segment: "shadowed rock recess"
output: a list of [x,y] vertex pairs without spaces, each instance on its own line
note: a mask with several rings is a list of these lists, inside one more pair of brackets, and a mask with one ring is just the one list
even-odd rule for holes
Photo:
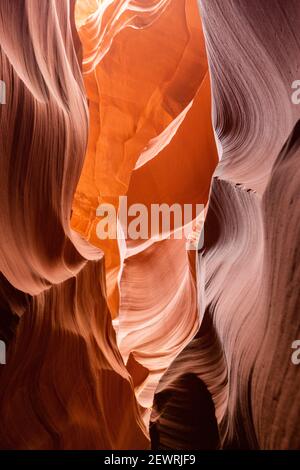
[[[299,340],[300,230],[300,105],[292,104],[292,82],[300,78],[300,6],[298,0],[56,0],[0,0],[0,80],[6,84],[0,107],[0,339],[6,363],[0,365],[0,449],[300,449],[300,366],[292,362],[292,342]],[[172,226],[159,238],[137,239],[121,238],[122,222],[118,221],[118,238],[98,239],[98,205],[109,203],[118,211],[121,196],[126,196],[128,205],[143,204],[149,211],[152,204],[203,205],[203,247],[188,251],[185,239],[174,239]],[[192,219],[193,231],[199,220]]]

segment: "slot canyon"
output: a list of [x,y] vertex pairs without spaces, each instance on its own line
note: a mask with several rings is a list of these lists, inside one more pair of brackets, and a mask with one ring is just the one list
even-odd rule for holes
[[[0,448],[8,450],[140,450],[300,449],[300,367],[292,359],[294,342],[300,339],[300,162],[300,104],[293,103],[294,81],[300,79],[300,4],[295,0],[7,0],[0,0],[0,197],[0,420]],[[132,228],[144,223],[133,219],[141,206],[148,214],[153,205],[173,208],[174,216],[165,224],[164,214],[149,237],[129,236],[119,215],[121,198],[126,198]],[[100,237],[99,225],[108,206],[117,214],[107,237]],[[192,207],[190,218],[176,225],[176,212]],[[183,231],[197,243],[189,245]]]

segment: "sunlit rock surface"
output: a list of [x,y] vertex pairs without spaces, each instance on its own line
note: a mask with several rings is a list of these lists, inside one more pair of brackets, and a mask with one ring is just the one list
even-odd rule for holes
[[[291,103],[292,82],[299,78],[300,7],[297,0],[250,1],[190,0],[0,0],[0,78],[6,85],[6,103],[0,105],[0,196],[1,213],[0,252],[0,340],[6,342],[6,364],[0,365],[0,449],[198,449],[243,448],[280,449],[299,448],[299,369],[291,360],[293,342],[299,338],[299,129],[300,107]],[[97,207],[108,202],[118,211],[120,196],[126,196],[128,206],[138,203],[150,210],[151,204],[204,204],[204,245],[197,251],[187,250],[185,239],[170,239],[172,228],[159,239],[99,239]],[[124,228],[118,220],[119,235]]]
[[1,77],[7,85],[7,103],[0,106],[0,162],[1,194],[0,277],[1,336],[7,343],[7,363],[0,368],[0,412],[1,416],[0,447],[6,449],[146,448],[148,444],[147,431],[144,427],[134,393],[133,382],[124,364],[116,343],[116,338],[106,300],[104,266],[101,252],[79,237],[70,227],[71,206],[85,156],[88,132],[88,107],[77,52],[80,46],[73,19],[73,4],[66,1],[41,2],[31,1],[13,2],[3,0],[0,4],[0,53]]
[[[199,309],[202,325],[196,337],[177,358],[159,384],[152,419],[156,432],[156,440],[163,448],[171,440],[173,447],[180,446],[187,428],[191,434],[191,424],[182,409],[180,423],[172,408],[172,403],[179,399],[188,383],[185,379],[186,374],[192,374],[205,383],[214,401],[222,446],[234,448],[297,449],[300,445],[299,418],[299,369],[291,360],[293,341],[299,337],[299,161],[299,124],[292,130],[300,115],[300,108],[291,103],[292,84],[299,71],[299,40],[300,10],[297,1],[252,2],[242,1],[231,2],[200,0],[200,5],[211,73],[213,104],[213,118],[221,161],[218,165],[213,178],[207,215],[204,227],[204,246],[199,253],[197,274]],[[211,417],[205,417],[199,429],[199,422],[193,424],[194,434],[198,432],[199,439],[194,448],[201,448],[201,432],[213,424]],[[203,398],[193,396],[194,408],[201,407]],[[161,395],[169,397],[161,408]],[[216,435],[211,431],[211,446]],[[182,405],[190,411],[191,403]]]
[[74,200],[72,226],[93,244],[102,249],[105,254],[108,300],[114,320],[120,351],[126,363],[130,354],[148,372],[144,382],[136,390],[139,403],[146,408],[150,407],[158,380],[176,356],[197,331],[198,325],[197,297],[195,273],[195,253],[186,252],[185,240],[99,240],[97,233],[98,218],[96,214],[97,205],[109,202],[118,207],[120,196],[128,196],[128,206],[136,203],[143,204],[150,210],[151,204],[207,204],[211,176],[218,160],[212,127],[209,76],[200,17],[196,1],[130,1],[94,3],[95,10],[91,16],[85,18],[84,2],[78,2],[77,21],[83,49],[83,75],[89,101],[90,119],[89,142],[84,166]]

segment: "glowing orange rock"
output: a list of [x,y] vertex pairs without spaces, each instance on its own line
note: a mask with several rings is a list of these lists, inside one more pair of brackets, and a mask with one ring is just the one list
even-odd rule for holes
[[[83,74],[89,102],[90,120],[89,142],[84,166],[73,204],[72,226],[88,240],[105,252],[108,299],[115,321],[119,344],[125,362],[131,353],[150,373],[145,380],[144,387],[139,387],[139,397],[144,406],[150,406],[155,387],[162,373],[195,332],[198,326],[195,281],[195,256],[186,252],[184,241],[167,240],[157,243],[150,239],[144,244],[127,240],[126,244],[113,240],[98,240],[96,230],[99,219],[96,215],[97,206],[105,202],[113,203],[118,209],[119,196],[128,195],[128,204],[142,203],[149,208],[152,203],[207,204],[211,176],[216,164],[217,157],[210,117],[210,90],[205,48],[197,2],[180,0],[156,1],[121,1],[93,4],[94,12],[89,15],[92,4],[83,12],[83,2],[78,2],[77,23],[83,47]],[[166,332],[170,336],[166,344]]]

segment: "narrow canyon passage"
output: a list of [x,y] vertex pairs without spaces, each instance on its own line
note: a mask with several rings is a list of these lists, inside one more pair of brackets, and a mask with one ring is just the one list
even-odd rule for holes
[[104,449],[112,450],[293,449],[300,448],[299,369],[293,355],[299,336],[299,128],[300,108],[293,96],[300,68],[300,9],[297,0],[254,0],[63,0],[0,0],[0,224],[0,448],[41,450]]

